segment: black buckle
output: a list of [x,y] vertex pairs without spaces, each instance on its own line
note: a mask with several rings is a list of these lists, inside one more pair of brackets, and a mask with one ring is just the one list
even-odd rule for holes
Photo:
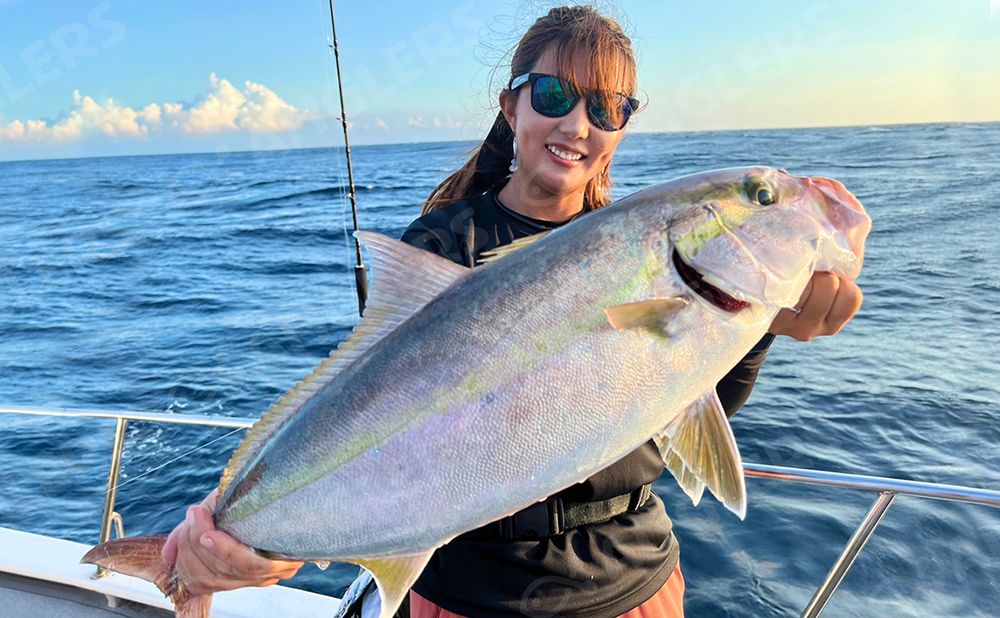
[[543,538],[563,533],[563,523],[562,501],[558,498],[550,498],[546,501],[536,503],[527,508],[500,520],[500,535],[507,540],[514,540],[522,538]]

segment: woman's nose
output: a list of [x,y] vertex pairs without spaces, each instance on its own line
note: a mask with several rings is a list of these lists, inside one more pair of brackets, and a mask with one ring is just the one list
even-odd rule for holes
[[586,109],[586,101],[582,96],[567,114],[561,118],[559,127],[561,132],[569,137],[578,138],[586,138],[589,132],[590,124]]

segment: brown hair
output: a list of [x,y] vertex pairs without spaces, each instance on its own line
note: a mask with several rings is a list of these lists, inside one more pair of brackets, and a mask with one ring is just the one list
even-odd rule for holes
[[[616,20],[602,15],[589,6],[551,8],[547,15],[536,20],[519,42],[512,56],[509,80],[530,70],[547,50],[553,49],[558,75],[580,90],[584,89],[576,69],[576,59],[582,56],[588,59],[589,81],[607,96],[616,91],[634,95],[636,84],[636,65],[630,40]],[[481,193],[506,177],[513,154],[513,133],[504,115],[500,111],[482,144],[475,149],[468,162],[433,189],[422,208],[423,215],[460,200]],[[610,173],[607,167],[587,183],[585,188],[583,210],[590,211],[610,203]]]

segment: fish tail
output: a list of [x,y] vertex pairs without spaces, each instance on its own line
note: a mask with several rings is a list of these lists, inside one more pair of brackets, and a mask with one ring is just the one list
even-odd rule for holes
[[166,564],[160,555],[167,539],[166,535],[124,538],[99,544],[82,557],[81,562],[97,565],[121,574],[137,577],[153,583],[167,597],[173,601],[177,618],[208,618],[212,599],[212,595],[194,595],[187,591],[182,582],[178,577],[174,565]]

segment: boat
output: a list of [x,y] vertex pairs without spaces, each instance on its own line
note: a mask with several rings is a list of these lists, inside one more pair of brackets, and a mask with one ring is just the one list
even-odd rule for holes
[[[70,616],[90,617],[119,616],[172,616],[172,605],[151,583],[79,564],[79,559],[91,546],[87,544],[0,527],[0,604],[4,615],[43,618]],[[937,483],[751,463],[743,463],[746,476],[760,481],[816,485],[875,494],[875,500],[846,543],[841,553],[801,614],[803,618],[819,617],[898,496],[947,501],[1000,508],[1000,491]],[[86,419],[95,423],[115,421],[116,427],[113,441],[99,537],[100,543],[111,539],[113,531],[124,537],[124,523],[115,508],[128,422],[166,423],[245,430],[257,419],[187,414],[98,410],[48,409],[0,405],[0,415],[21,415]],[[335,616],[341,599],[278,585],[266,588],[248,588],[216,594],[211,616],[220,618]]]
[[[173,616],[173,606],[153,584],[137,578],[117,574],[80,563],[80,559],[93,545],[0,527],[0,609],[0,615],[34,617]],[[99,537],[101,542],[111,539],[114,531],[119,538],[124,536],[124,522],[114,508],[121,472],[122,454],[129,420],[240,429],[248,429],[256,419],[247,419],[211,416],[131,412],[52,410],[12,407],[0,407],[0,414],[40,415],[54,417],[116,420],[116,428]],[[274,586],[267,588],[245,588],[214,595],[211,616],[218,618],[244,618],[280,615],[284,618],[305,618],[315,616],[335,616],[340,606],[340,599],[284,586]]]

